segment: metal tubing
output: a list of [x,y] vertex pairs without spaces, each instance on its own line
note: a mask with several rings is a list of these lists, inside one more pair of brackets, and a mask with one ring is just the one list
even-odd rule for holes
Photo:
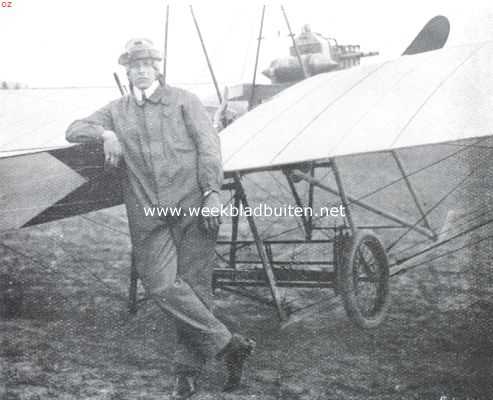
[[[283,260],[280,260],[276,261],[270,261],[271,265],[333,265],[333,262],[329,261],[299,261]],[[238,264],[253,265],[257,264],[261,264],[263,262],[260,260],[237,260],[236,263]]]
[[[296,280],[323,281],[327,281],[329,276],[334,273],[326,269],[296,269],[276,268],[272,270],[278,275],[312,276],[314,277],[310,279],[302,279],[300,278]],[[265,274],[263,267],[256,267],[241,269],[234,270],[226,267],[222,268],[216,267],[218,268],[214,268],[214,275],[220,278],[235,276],[241,276],[245,274],[261,274],[258,276],[264,276]],[[288,280],[286,279],[278,278],[281,280]]]
[[413,199],[418,210],[425,225],[434,235],[435,240],[437,236],[436,234],[430,225],[425,213],[422,208],[416,193],[407,175],[401,160],[399,156],[395,150],[392,150],[391,153],[401,173],[404,180]]
[[[404,229],[404,227],[400,225],[356,225],[357,230],[358,229],[376,229],[374,230],[381,229]],[[335,230],[339,229],[339,227],[327,226],[317,226],[312,228],[315,230]]]
[[[262,243],[275,244],[312,244],[317,243],[321,244],[332,243],[334,239],[323,239],[309,240],[294,239],[290,240],[266,240]],[[236,240],[235,243],[238,244],[255,244],[255,240]],[[216,243],[219,245],[228,245],[232,243],[232,241],[226,240],[218,240]],[[327,229],[335,229],[330,227]]]
[[332,158],[332,170],[335,178],[339,193],[340,198],[346,211],[346,216],[351,232],[354,236],[356,232],[356,229],[352,218],[351,211],[349,207],[348,197],[347,197],[345,192],[340,174],[335,160]]
[[[314,196],[314,185],[311,183],[309,183],[308,203],[308,207],[313,210]],[[308,218],[308,226],[307,239],[311,239],[313,230],[313,215],[309,213]],[[310,169],[310,175],[313,179],[315,176],[315,168],[313,163],[312,162]]]
[[[346,194],[346,198],[352,203],[361,207],[376,214],[386,218],[400,224],[404,226],[412,229],[431,239],[434,239],[434,234],[430,232],[427,229],[419,227],[392,214],[381,210],[362,201],[357,199],[350,195]],[[316,178],[312,178],[308,175],[301,172],[296,171],[296,175],[308,182],[312,182],[316,186],[326,191],[335,195],[340,195],[339,191],[327,185],[322,183]]]
[[[229,261],[230,268],[236,268],[236,248],[238,235],[239,215],[234,215],[232,218],[232,239],[230,244],[230,248]],[[234,199],[234,205],[235,209],[239,209],[240,199],[235,192]]]
[[[276,284],[278,287],[297,288],[333,288],[333,282],[303,281],[277,281]],[[220,288],[228,286],[253,287],[264,287],[268,286],[268,283],[264,281],[246,280],[238,280],[234,281],[229,281],[225,282],[217,281],[217,287]],[[283,311],[284,317],[281,319],[285,321],[286,317],[285,312]]]
[[[291,269],[275,268],[274,271],[275,272],[276,282],[283,281],[310,282],[331,282],[335,280],[335,271],[331,271],[326,268],[318,270],[306,269]],[[224,284],[231,281],[261,281],[267,284],[265,277],[265,270],[261,267],[253,267],[248,269],[238,270],[232,270],[228,268],[215,268],[213,274],[216,284],[220,283]]]
[[[283,171],[288,183],[294,199],[297,206],[301,208],[303,208],[303,203],[302,205],[301,199],[291,178],[288,171]],[[303,213],[300,217],[301,218],[305,232],[305,239],[309,239],[310,235],[309,233],[310,231],[308,223],[308,221]]]
[[[257,251],[261,259],[273,300],[277,310],[280,320],[283,321],[286,319],[286,314],[281,305],[281,301],[272,267],[265,251],[264,245],[257,228],[253,216],[247,216],[247,220],[256,243]],[[234,179],[237,185],[237,192],[240,198],[241,202],[245,208],[249,207],[247,199],[240,181],[240,176],[238,172],[234,172]]]
[[270,244],[268,243],[263,242],[266,253],[267,256],[270,264],[273,265],[274,265],[273,258],[272,248]]

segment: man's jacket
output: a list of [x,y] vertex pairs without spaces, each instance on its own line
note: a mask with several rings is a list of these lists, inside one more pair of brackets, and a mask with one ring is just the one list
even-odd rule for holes
[[[127,95],[112,102],[86,118],[73,122],[66,131],[66,139],[71,142],[87,142],[102,141],[103,130],[110,130],[115,132],[122,146],[123,156],[127,171],[127,181],[124,186],[127,208],[157,206],[168,207],[197,205],[197,201],[203,193],[209,190],[219,191],[223,176],[219,138],[211,123],[207,113],[197,96],[184,90],[167,86],[161,86],[140,106],[133,96]],[[137,214],[141,214],[142,210],[135,210]]]

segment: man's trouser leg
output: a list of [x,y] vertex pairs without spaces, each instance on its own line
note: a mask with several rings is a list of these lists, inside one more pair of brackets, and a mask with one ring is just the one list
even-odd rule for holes
[[211,288],[212,264],[214,257],[215,238],[208,237],[199,226],[199,217],[184,217],[171,227],[163,224],[152,231],[138,250],[138,264],[139,274],[147,291],[154,299],[160,308],[170,313],[175,319],[177,328],[178,338],[175,360],[179,373],[181,368],[199,371],[206,360],[212,358],[225,347],[231,338],[230,332],[212,313],[210,306],[212,298]]

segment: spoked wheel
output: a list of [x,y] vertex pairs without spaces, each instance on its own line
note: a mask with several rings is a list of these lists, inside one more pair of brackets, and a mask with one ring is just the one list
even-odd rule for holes
[[371,232],[359,232],[344,246],[342,262],[338,269],[338,283],[346,312],[350,319],[358,326],[365,329],[377,327],[382,321],[390,302],[389,289],[389,264],[385,249],[379,239]]

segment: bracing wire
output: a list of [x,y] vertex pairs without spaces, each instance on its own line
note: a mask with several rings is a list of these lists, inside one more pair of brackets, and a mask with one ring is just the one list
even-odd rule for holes
[[424,219],[434,210],[460,188],[467,180],[471,176],[484,164],[490,160],[485,160],[480,163],[467,174],[455,185],[437,202],[429,209],[427,210],[421,218],[419,218],[413,226],[409,228],[390,245],[387,249],[388,251],[392,248],[401,240],[406,236]]
[[[477,211],[482,209],[483,207],[481,206],[476,209],[468,213],[463,214],[457,218],[454,222],[454,226],[452,226],[447,229],[440,232],[439,235],[443,237],[445,233],[450,234],[456,233],[461,229],[467,226],[472,222],[482,218],[487,215],[493,213],[493,210],[488,210],[481,213],[459,224],[457,224],[458,221],[463,220],[477,213]],[[406,252],[411,250],[421,245],[429,242],[428,238],[416,242],[407,247],[399,249],[399,252]]]
[[464,145],[461,149],[435,161],[423,167],[417,169],[411,172],[401,176],[393,181],[374,190],[356,199],[358,201],[363,200],[388,188],[389,187],[402,181],[405,179],[417,174],[428,169],[445,161],[471,148],[477,144],[489,138],[485,137],[480,139],[476,142],[474,144]]
[[[399,275],[410,270],[432,262],[440,258],[444,257],[462,250],[466,248],[474,246],[481,242],[489,239],[493,239],[493,234],[492,234],[454,249],[445,252],[439,255],[420,263],[415,264],[402,268],[395,272],[390,275],[393,276]],[[397,264],[391,265],[393,266],[404,263],[427,252],[445,244],[449,242],[483,227],[492,223],[493,219],[489,219],[489,220],[482,223],[469,228],[455,235],[450,238],[439,243],[437,243],[421,251],[403,259],[399,260]]]

